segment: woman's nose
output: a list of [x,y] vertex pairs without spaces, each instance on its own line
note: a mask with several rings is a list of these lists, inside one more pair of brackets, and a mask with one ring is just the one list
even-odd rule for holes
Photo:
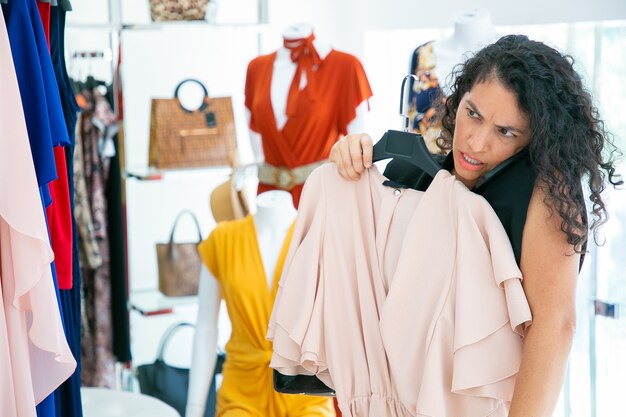
[[490,134],[486,129],[476,129],[471,135],[468,139],[467,143],[468,143],[470,150],[474,152],[481,152],[485,151],[488,147],[489,140]]

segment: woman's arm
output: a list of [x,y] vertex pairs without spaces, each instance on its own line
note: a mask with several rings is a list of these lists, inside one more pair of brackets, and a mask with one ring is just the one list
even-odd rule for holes
[[574,335],[576,319],[575,294],[580,254],[575,253],[572,245],[567,243],[566,235],[560,230],[561,219],[556,210],[553,215],[544,201],[546,194],[540,187],[535,186],[528,209],[522,240],[521,263],[520,267],[523,277],[523,286],[532,311],[533,321],[527,332],[524,342],[522,361],[516,384],[509,417],[547,417],[552,416],[562,385],[568,357]]

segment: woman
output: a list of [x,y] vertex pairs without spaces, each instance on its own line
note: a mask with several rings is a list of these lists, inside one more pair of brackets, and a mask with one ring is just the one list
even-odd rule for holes
[[[614,185],[619,185],[612,156],[615,149],[579,76],[573,68],[573,60],[552,48],[521,35],[509,35],[486,47],[460,66],[442,118],[443,131],[437,145],[449,153],[444,164],[466,186],[484,197],[491,203],[508,233],[524,278],[523,286],[533,314],[533,323],[526,333],[522,360],[510,409],[510,417],[551,416],[557,401],[575,329],[575,292],[577,275],[588,237],[588,226],[581,181],[589,187],[592,212],[591,231],[605,222],[607,214],[601,194],[607,181]],[[332,149],[330,157],[344,178],[356,180],[372,162],[372,139],[365,134],[344,136]],[[429,183],[419,170],[393,160],[385,172],[387,178],[423,190]],[[511,157],[514,161],[488,181],[483,182],[484,175]]]

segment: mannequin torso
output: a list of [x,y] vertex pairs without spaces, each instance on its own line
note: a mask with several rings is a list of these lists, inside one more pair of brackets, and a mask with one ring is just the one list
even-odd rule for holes
[[256,212],[254,216],[256,233],[260,252],[262,258],[269,289],[272,287],[274,274],[279,256],[282,249],[285,238],[296,216],[296,210],[293,205],[292,195],[285,191],[274,190],[265,192],[257,196],[256,205]]
[[[203,265],[198,295],[198,315],[195,333],[188,396],[188,402],[185,417],[203,417],[207,395],[215,365],[215,355],[210,352],[216,352],[219,311],[221,300],[221,292],[218,282]],[[257,198],[257,210],[254,216],[254,223],[259,251],[262,260],[268,286],[271,290],[278,259],[286,237],[296,215],[291,194],[285,191],[275,190],[260,194]]]

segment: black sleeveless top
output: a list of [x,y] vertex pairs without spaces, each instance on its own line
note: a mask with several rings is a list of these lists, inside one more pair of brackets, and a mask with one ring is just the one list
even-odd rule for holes
[[[521,151],[525,153],[513,161],[489,180],[471,190],[484,197],[494,210],[502,224],[510,240],[518,266],[521,258],[521,250],[522,234],[526,219],[529,204],[536,178],[536,174],[530,163],[529,157],[526,151]],[[425,191],[433,180],[426,174],[419,168],[407,162],[400,160],[392,160],[385,169],[384,174],[389,180],[420,191]],[[445,157],[440,157],[443,168],[451,172],[454,166],[452,151]]]

